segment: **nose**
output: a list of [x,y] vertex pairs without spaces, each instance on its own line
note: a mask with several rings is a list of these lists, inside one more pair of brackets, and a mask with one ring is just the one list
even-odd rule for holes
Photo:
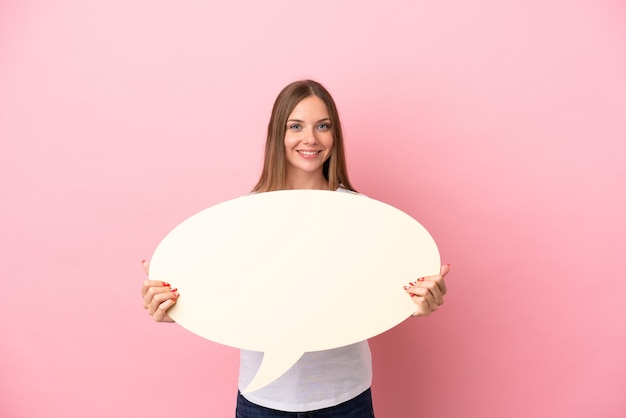
[[311,128],[306,134],[306,135],[303,141],[306,144],[315,144],[318,142],[317,133],[315,128]]

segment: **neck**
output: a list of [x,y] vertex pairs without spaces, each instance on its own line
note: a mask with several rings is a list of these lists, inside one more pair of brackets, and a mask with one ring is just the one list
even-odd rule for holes
[[285,183],[285,190],[305,189],[324,190],[329,190],[329,186],[328,182],[320,171],[319,175],[309,176],[298,175],[293,173],[287,176]]

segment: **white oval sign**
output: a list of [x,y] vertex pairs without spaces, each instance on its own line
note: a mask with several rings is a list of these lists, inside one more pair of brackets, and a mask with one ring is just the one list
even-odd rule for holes
[[345,346],[377,335],[395,326],[411,315],[417,309],[403,287],[418,277],[439,274],[440,258],[436,244],[424,227],[407,214],[385,203],[358,194],[313,190],[293,190],[254,194],[221,203],[198,213],[174,228],[157,247],[151,260],[150,279],[167,281],[179,289],[180,299],[168,313],[176,322],[190,331],[210,340],[238,348],[264,352],[263,364],[245,392],[256,390],[270,383],[289,369],[303,353]]

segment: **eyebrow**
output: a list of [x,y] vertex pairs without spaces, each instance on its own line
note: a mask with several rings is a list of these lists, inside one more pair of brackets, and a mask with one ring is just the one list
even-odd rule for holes
[[[293,122],[304,123],[304,121],[303,120],[295,119],[288,119],[287,122]],[[332,119],[328,118],[324,118],[319,120],[315,123],[317,123],[325,121],[329,121]]]

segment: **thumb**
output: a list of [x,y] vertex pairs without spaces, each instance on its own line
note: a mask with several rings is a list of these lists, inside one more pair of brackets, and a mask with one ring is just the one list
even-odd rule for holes
[[451,266],[450,264],[446,264],[441,266],[440,273],[441,276],[444,277],[447,275],[451,268]]
[[149,274],[149,268],[150,262],[145,260],[142,260],[142,266],[146,274]]

